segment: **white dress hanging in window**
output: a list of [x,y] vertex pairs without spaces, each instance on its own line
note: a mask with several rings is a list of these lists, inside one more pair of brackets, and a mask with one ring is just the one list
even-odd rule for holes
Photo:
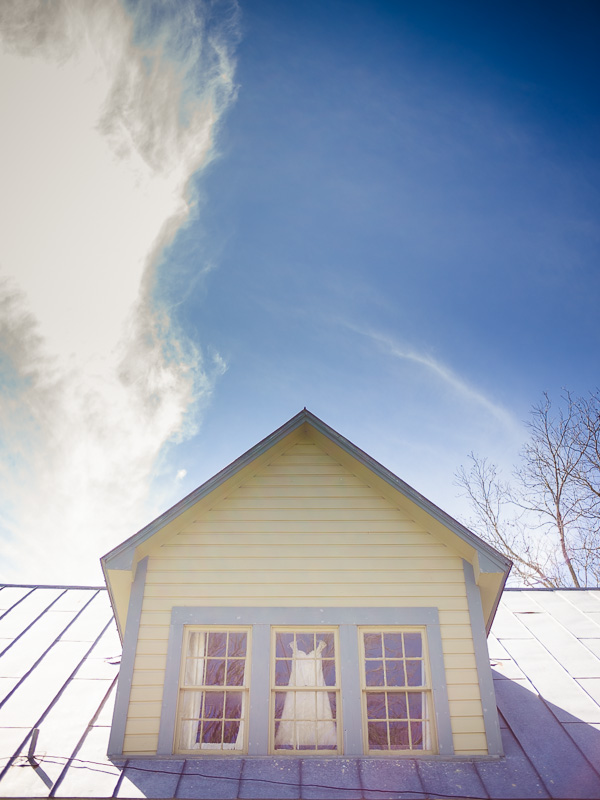
[[[296,749],[307,747],[318,749],[325,747],[329,748],[337,746],[337,732],[327,691],[291,691],[287,691],[281,718],[275,738],[276,747],[292,747]],[[324,678],[321,654],[326,643],[320,640],[315,650],[306,653],[298,648],[295,641],[290,643],[292,654],[292,667],[288,685],[290,689],[298,687],[326,686]]]

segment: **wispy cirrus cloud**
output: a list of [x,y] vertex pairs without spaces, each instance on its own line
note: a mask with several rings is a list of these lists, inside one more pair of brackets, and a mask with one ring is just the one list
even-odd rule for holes
[[443,363],[429,355],[398,341],[392,337],[376,331],[358,327],[351,324],[346,324],[350,329],[368,339],[383,351],[395,358],[414,363],[422,367],[430,374],[440,381],[441,385],[451,390],[465,401],[483,410],[495,419],[512,434],[518,435],[522,424],[507,410],[487,397],[480,391]]
[[195,210],[190,178],[212,161],[220,118],[235,94],[233,50],[238,38],[235,3],[141,3],[17,0],[0,7],[0,125],[2,132],[0,207],[4,233],[0,245],[0,447],[1,559],[4,578],[23,581],[98,580],[97,557],[145,523],[153,508],[146,497],[159,455],[167,443],[190,434],[225,365],[218,355],[209,358],[179,330],[155,289],[164,249]]

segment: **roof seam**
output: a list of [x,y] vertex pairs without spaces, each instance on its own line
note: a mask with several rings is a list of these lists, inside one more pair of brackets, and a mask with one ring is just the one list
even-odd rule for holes
[[[57,790],[66,774],[67,770],[74,760],[89,732],[92,728],[95,721],[99,716],[105,705],[107,700],[116,684],[118,679],[118,675],[113,678],[98,708],[93,715],[85,728],[84,732],[78,741],[69,757],[65,758],[65,763],[57,779],[50,790],[49,797],[54,797]],[[98,636],[77,667],[75,672],[78,670],[82,663],[104,634],[110,624],[110,621]]]
[[[85,659],[89,654],[100,638],[113,622],[112,618],[104,627],[80,660],[75,668],[67,678],[40,717],[39,717],[21,743],[0,774],[0,782],[14,762],[20,755],[22,750],[27,743],[35,728],[38,728],[62,695]],[[97,595],[94,595],[78,613],[60,635],[54,641],[36,663],[42,660],[50,649],[88,606]],[[26,676],[16,685],[18,686],[24,681]]]
[[[600,778],[600,774],[587,757],[585,753],[579,746],[576,740],[570,734],[565,726],[557,716],[554,711],[550,702],[541,694],[536,685],[532,676],[519,663],[509,651],[511,658],[518,666],[535,689],[539,698],[555,719],[560,727],[573,743],[582,756],[590,765],[594,773]],[[548,655],[571,680],[575,680],[568,671],[554,656],[545,645],[525,623],[521,623]],[[510,613],[514,616],[514,612],[510,609]]]
[[[33,627],[34,624],[52,608],[67,592],[69,588],[65,588],[65,590],[60,594],[28,625],[20,632],[20,634],[13,639],[0,654],[0,658],[2,656]],[[1,707],[5,700],[0,701],[0,707]],[[30,596],[32,592],[27,595],[25,596]]]
[[[19,681],[0,702],[0,709],[5,704],[23,682],[33,671],[36,667],[76,618],[74,618],[65,629],[63,629],[55,639],[35,662],[32,666]],[[0,655],[1,656],[11,648],[54,604],[68,592],[67,588],[61,593],[10,643]],[[94,595],[82,608],[79,613],[83,611],[96,595]]]
[[[0,621],[17,606],[33,593],[37,587],[33,587],[30,592],[28,592],[24,595],[2,614],[0,616]],[[29,588],[27,587],[23,587],[8,585],[3,585],[0,589],[9,588]]]

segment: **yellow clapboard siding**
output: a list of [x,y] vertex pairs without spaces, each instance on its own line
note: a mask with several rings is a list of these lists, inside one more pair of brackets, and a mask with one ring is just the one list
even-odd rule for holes
[[334,512],[358,509],[372,512],[385,511],[396,517],[400,512],[386,500],[370,494],[363,496],[357,496],[351,492],[346,497],[330,496],[291,496],[280,494],[265,497],[262,493],[256,496],[236,494],[232,497],[228,498],[220,503],[213,509],[213,513],[220,511],[248,511],[257,510],[264,512],[275,510],[301,512],[310,509],[320,513],[328,511]]
[[126,732],[125,736],[134,736],[139,734],[158,736],[160,721],[160,717],[135,718],[131,716],[131,709],[130,711],[130,715],[127,721]]
[[[307,452],[314,452],[315,450],[319,451],[319,449],[315,443],[311,441],[302,441],[294,444],[287,452],[293,451],[302,453]],[[320,452],[324,452],[321,449]]]
[[479,684],[454,684],[449,686],[448,687],[448,696],[450,702],[457,701],[464,701],[479,700],[480,696]]
[[473,716],[482,717],[482,705],[480,699],[471,699],[467,700],[449,700],[450,713],[453,718],[464,717],[471,717]]
[[399,516],[395,519],[367,520],[330,520],[306,521],[300,520],[294,517],[285,520],[249,519],[225,520],[212,521],[204,519],[191,522],[182,530],[181,535],[199,533],[205,533],[220,536],[227,533],[270,533],[279,535],[292,533],[307,534],[331,533],[341,535],[356,533],[366,537],[376,533],[388,533],[401,534],[405,532],[423,533],[425,531],[418,524],[408,518],[404,519]]
[[155,628],[162,627],[168,629],[170,625],[171,617],[170,610],[166,611],[145,611],[143,609],[140,621],[140,626]]
[[[291,594],[284,597],[261,595],[246,598],[245,605],[254,605],[268,607],[280,607],[284,606],[292,608],[319,607],[323,605],[323,595],[308,596]],[[361,598],[361,605],[385,608],[402,606],[408,608],[423,607],[423,598],[410,596],[410,593],[404,596],[365,596]],[[207,596],[194,603],[186,604],[205,607],[241,607],[240,597],[230,596],[216,597],[212,596]],[[181,605],[180,599],[174,598],[145,598],[143,605],[143,613],[154,612],[169,605]],[[339,607],[353,607],[357,605],[356,596],[341,595],[330,599],[329,605]],[[456,599],[457,604],[465,601]]]
[[[274,594],[284,596],[293,585],[295,594],[299,590],[307,596],[321,595],[335,597],[345,588],[345,582],[334,582],[319,580],[310,583],[305,580],[301,581],[281,583],[249,583],[185,584],[172,583],[168,584],[151,584],[146,587],[145,598],[200,598],[210,595],[215,597],[222,596],[236,596],[240,597],[257,595],[266,596]],[[354,597],[371,596],[385,596],[393,597],[403,596],[405,592],[397,581],[386,583],[382,581],[373,582],[354,583],[352,589]],[[429,586],[418,583],[410,586],[408,591],[412,597],[428,598],[437,596],[438,599],[464,598],[464,588],[459,584],[437,584],[435,594]],[[455,657],[449,654],[448,658]]]
[[[144,598],[144,608],[150,611],[150,606],[145,606],[145,601],[164,598],[199,599],[210,597],[235,597],[244,598],[294,595],[301,594],[307,597],[332,597],[349,596],[349,583],[329,583],[325,581],[317,581],[313,583],[272,583],[252,584],[248,583],[204,584],[152,584],[146,587]],[[429,587],[418,584],[408,584],[404,587],[398,583],[383,583],[375,581],[372,583],[352,584],[352,597],[387,597],[391,598],[410,597],[422,599],[435,598],[437,605],[443,604],[452,609],[466,608],[466,600],[461,584],[440,584],[437,588],[437,597]],[[158,606],[154,611],[160,611]]]
[[453,733],[454,746],[455,748],[455,754],[487,754],[487,741],[485,733],[459,733]]
[[444,656],[444,662],[447,669],[476,669],[475,655],[471,653],[446,653]]
[[[319,570],[315,565],[311,571],[292,569],[276,573],[287,583],[321,583],[363,582],[368,578],[377,582],[405,584],[425,584],[429,580],[437,584],[455,584],[461,586],[462,591],[455,594],[464,595],[464,577],[457,571],[406,571],[387,569],[373,570],[366,574],[364,570],[351,569],[337,570]],[[273,572],[262,568],[251,572],[247,570],[180,571],[176,569],[157,571],[149,569],[147,577],[147,587],[157,584],[197,584],[201,583],[216,584],[235,583],[260,584],[273,579]],[[448,652],[464,652],[456,649]],[[466,640],[458,640],[460,644]]]
[[140,719],[153,718],[160,719],[161,707],[161,703],[159,702],[141,701],[130,701],[129,712],[129,719]]
[[434,558],[444,558],[447,548],[432,541],[425,546],[400,543],[385,545],[355,544],[341,547],[340,544],[323,544],[316,547],[306,544],[298,544],[281,541],[276,544],[200,544],[196,545],[180,544],[175,537],[170,543],[161,547],[161,556],[172,555],[179,558],[223,558],[228,559],[232,557],[247,559],[263,560],[270,567],[272,557],[293,558],[312,558],[316,560],[333,559],[338,564],[348,557],[355,558],[374,557],[387,559]]
[[[363,484],[354,485],[337,481],[326,485],[312,485],[302,484],[274,485],[268,486],[262,485],[250,486],[246,484],[238,489],[235,493],[235,498],[242,500],[256,500],[260,498],[302,498],[316,504],[323,498],[331,499],[336,498],[345,501],[352,497],[364,499],[366,498],[377,499],[370,488]],[[383,502],[389,503],[381,498]]]
[[164,671],[166,664],[166,651],[164,655],[149,654],[151,655],[141,654],[138,652],[135,657],[134,666],[134,670],[159,671]]
[[[358,570],[362,568],[364,571],[390,569],[390,557],[356,557],[322,558],[314,557],[310,558],[289,556],[287,557],[274,557],[267,560],[268,566],[273,575],[290,570]],[[159,569],[166,569],[168,559],[172,559],[179,564],[179,568],[187,570],[251,570],[261,568],[260,559],[238,558],[232,554],[229,558],[213,558],[184,556],[176,550],[166,551],[161,548],[160,557],[154,561]],[[427,557],[402,559],[402,570],[428,571],[456,569],[456,564],[445,558]],[[462,616],[461,621],[450,618],[447,624],[465,624],[465,620]],[[470,622],[467,615],[466,624]]]
[[294,447],[280,455],[268,464],[268,468],[278,465],[283,464],[299,465],[306,464],[316,465],[327,464],[334,464],[341,467],[332,457],[316,447],[312,451],[306,450],[300,450]]
[[[219,543],[225,545],[266,545],[272,547],[280,544],[319,547],[323,545],[332,545],[342,548],[368,544],[369,546],[412,545],[427,546],[431,544],[437,544],[431,535],[425,532],[361,532],[357,533],[312,531],[296,532],[235,531],[233,532],[218,532]],[[186,546],[193,545],[202,546],[214,544],[215,532],[180,532],[170,543]],[[368,543],[364,540],[368,536]]]
[[155,640],[160,641],[167,641],[169,633],[168,624],[164,625],[150,625],[144,624],[140,626],[138,637],[138,642]]
[[144,636],[144,632],[140,630],[138,638],[138,642],[136,652],[137,656],[149,656],[166,655],[168,642],[166,638],[153,638],[149,639]]
[[[450,641],[454,639],[459,639],[464,640],[471,633],[469,625],[448,625],[443,627],[442,638],[444,642]],[[445,610],[444,613],[452,613],[461,614],[464,613],[460,611],[452,612]]]
[[444,653],[451,654],[459,654],[457,653],[466,654],[474,654],[474,649],[472,638],[449,638],[444,641]]
[[154,706],[155,703],[162,703],[163,685],[157,686],[138,685],[136,684],[131,686],[130,703],[146,704],[150,707]]
[[485,733],[485,728],[482,716],[465,716],[451,717],[452,721],[452,727],[453,733],[461,734],[470,733]]
[[399,512],[390,505],[377,508],[352,508],[346,507],[324,508],[305,507],[295,508],[277,508],[272,507],[240,509],[226,506],[220,506],[206,512],[204,519],[211,521],[232,521],[241,523],[245,520],[269,520],[284,521],[289,520],[313,522],[318,524],[324,520],[363,520],[367,522],[373,520],[394,520],[400,518]]
[[162,686],[164,681],[164,669],[160,670],[138,670],[134,669],[132,680],[132,685],[141,686]]
[[311,475],[315,477],[329,475],[337,475],[344,476],[348,474],[344,467],[333,462],[324,464],[303,464],[283,463],[279,461],[268,466],[268,469],[272,475],[290,476],[295,475]]
[[447,684],[471,684],[478,685],[478,677],[476,669],[446,669]]
[[440,623],[443,627],[447,626],[452,627],[454,626],[454,634],[453,638],[456,638],[456,630],[461,626],[466,626],[468,630],[463,634],[465,638],[472,636],[470,625],[470,617],[468,611],[464,613],[451,612],[441,609],[440,610]]
[[321,487],[334,485],[356,487],[365,487],[366,485],[361,479],[349,473],[329,474],[321,474],[317,476],[309,474],[277,474],[270,472],[266,472],[261,474],[257,474],[243,483],[240,488],[248,488],[286,486],[310,486]]
[[136,754],[155,754],[157,749],[158,739],[158,735],[154,734],[145,735],[141,734],[135,734],[137,735],[124,736],[124,742],[123,751],[125,755]]

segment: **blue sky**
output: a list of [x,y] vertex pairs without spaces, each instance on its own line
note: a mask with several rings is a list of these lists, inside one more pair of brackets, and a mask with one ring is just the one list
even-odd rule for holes
[[[473,449],[510,470],[526,434],[523,421],[544,390],[557,397],[563,386],[581,394],[598,387],[599,211],[599,12],[595,3],[351,2],[274,2],[141,4],[110,1],[111,18],[96,19],[85,3],[66,3],[39,21],[47,46],[38,49],[17,24],[21,10],[6,14],[0,78],[14,130],[14,186],[3,198],[16,232],[0,255],[0,272],[5,274],[0,442],[5,454],[1,493],[4,560],[11,580],[98,580],[97,558],[306,406],[446,510],[464,519],[467,511],[453,484],[453,473]],[[80,52],[61,30],[86,29],[91,46]],[[72,183],[90,164],[97,164],[97,177]],[[62,223],[70,248],[54,249]],[[87,83],[78,82],[82,64],[89,64]],[[43,260],[29,240],[44,241]],[[49,556],[40,575],[39,551]]]

